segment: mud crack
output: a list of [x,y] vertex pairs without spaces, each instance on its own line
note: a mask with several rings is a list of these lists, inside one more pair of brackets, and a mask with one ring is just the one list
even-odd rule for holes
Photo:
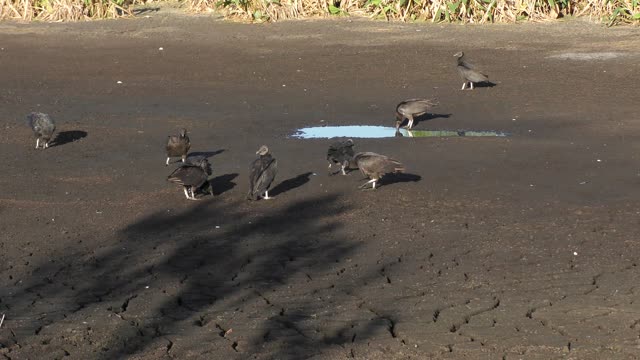
[[474,311],[465,316],[462,323],[454,323],[450,328],[450,332],[454,333],[458,331],[463,324],[468,324],[473,317],[492,311],[496,310],[500,306],[500,302],[501,302],[499,298],[494,298],[494,302],[491,306]]
[[397,338],[397,335],[395,327],[396,327],[396,323],[391,317],[384,315],[379,314],[379,313],[374,310],[369,308],[370,309],[366,309],[376,315],[377,318],[383,320],[388,323],[387,324],[387,329],[392,338]]

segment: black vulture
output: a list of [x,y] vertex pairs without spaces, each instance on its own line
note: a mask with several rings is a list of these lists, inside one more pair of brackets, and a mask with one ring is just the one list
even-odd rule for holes
[[270,154],[267,146],[264,145],[255,153],[260,156],[252,162],[250,170],[250,189],[247,198],[250,200],[257,200],[261,197],[266,200],[271,199],[268,195],[268,191],[277,173],[277,160]]
[[329,171],[334,163],[340,164],[341,168],[342,175],[346,175],[345,169],[348,167],[350,162],[355,154],[353,149],[354,143],[352,139],[348,139],[348,140],[336,142],[330,145],[327,154],[327,160],[329,163]]
[[475,67],[471,64],[463,60],[464,54],[463,52],[459,52],[454,55],[457,59],[457,69],[460,76],[464,82],[461,90],[464,90],[468,82],[472,91],[474,87],[474,83],[488,82],[488,77],[487,75],[476,70],[474,70]]
[[51,139],[56,127],[54,122],[48,114],[41,113],[37,112],[33,112],[27,115],[28,124],[32,129],[37,139],[35,148],[38,149],[42,140],[43,144],[43,149],[48,148],[50,139]]
[[433,106],[437,106],[438,104],[437,100],[423,99],[411,99],[400,102],[397,106],[396,109],[396,129],[399,129],[401,125],[405,118],[408,119],[408,124],[407,126],[410,130],[413,126],[414,120],[414,116],[419,116],[424,114],[428,112]]
[[365,188],[368,184],[372,184],[372,189],[376,189],[376,184],[385,174],[396,173],[401,173],[405,171],[404,165],[397,161],[386,156],[371,152],[360,152],[355,155],[353,159],[362,173],[371,180],[360,186],[360,188]]
[[208,187],[208,192],[212,193],[208,182],[208,178],[212,173],[211,165],[205,157],[192,162],[188,162],[181,164],[181,166],[171,173],[168,177],[168,181],[182,185],[184,189],[185,196],[190,200],[197,200],[195,197],[195,191],[207,183]]
[[171,157],[181,157],[183,163],[186,161],[187,155],[191,145],[189,137],[187,135],[187,131],[183,128],[178,136],[174,135],[168,136],[168,139],[166,147],[167,156],[166,165],[168,166]]

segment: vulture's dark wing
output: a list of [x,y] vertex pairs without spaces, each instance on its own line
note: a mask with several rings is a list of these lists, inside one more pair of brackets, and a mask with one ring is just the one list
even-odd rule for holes
[[471,69],[465,68],[467,67],[458,66],[458,70],[460,73],[461,77],[469,81],[476,82],[481,82],[488,81],[488,77],[486,75]]
[[271,155],[262,156],[253,162],[250,177],[250,197],[254,199],[268,190],[276,175],[277,169],[277,161]]
[[167,154],[169,156],[181,156],[187,153],[190,147],[190,141],[188,137],[180,138],[182,137],[173,135],[168,137],[166,148]]
[[197,188],[201,186],[207,181],[208,177],[205,171],[201,167],[192,165],[183,165],[175,170],[175,171],[168,176],[168,181],[179,184],[185,186],[191,186]]
[[327,155],[327,160],[336,163],[342,163],[347,160],[349,160],[353,157],[354,153],[353,149],[354,143],[349,140],[345,140],[347,141],[342,141],[331,144],[328,150]]
[[399,162],[384,155],[370,152],[356,154],[355,159],[358,166],[362,172],[368,175],[371,174],[377,174],[382,175],[387,173],[404,172],[404,165]]
[[397,106],[396,111],[398,114],[405,115],[415,115],[425,113],[429,111],[433,106],[437,105],[437,102],[429,99],[410,99],[402,102]]
[[55,125],[52,119],[47,114],[35,112],[31,112],[27,117],[28,124],[37,135],[51,136],[55,130]]

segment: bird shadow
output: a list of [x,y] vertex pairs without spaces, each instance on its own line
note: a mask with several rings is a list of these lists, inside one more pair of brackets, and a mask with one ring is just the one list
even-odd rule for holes
[[85,131],[74,130],[72,131],[65,131],[59,132],[53,141],[52,140],[51,146],[59,146],[79,140],[83,138],[87,137],[88,133]]
[[136,16],[138,16],[143,15],[149,13],[154,13],[160,11],[160,7],[150,7],[152,8],[147,8],[135,9],[131,12]]
[[211,151],[192,152],[188,154],[188,157],[204,158],[208,159],[225,151],[225,149],[219,149],[221,150]]
[[236,183],[232,181],[238,176],[238,173],[230,173],[232,174],[227,174],[215,177],[210,180],[209,181],[213,195],[217,196],[222,194],[232,189],[236,186]]
[[[440,118],[450,118],[452,114],[427,113],[426,113],[419,116],[415,116],[414,119],[414,123],[413,125],[414,127],[422,122],[424,122]],[[408,121],[406,118],[401,125],[402,126],[406,126],[408,125]]]
[[410,182],[416,182],[421,181],[422,177],[418,175],[406,173],[398,173],[396,174],[389,174],[383,177],[380,181],[381,185],[387,185],[395,183]]
[[310,176],[314,173],[310,172],[307,172],[291,178],[283,181],[273,188],[270,192],[274,196],[278,194],[283,193],[288,191],[299,187],[307,183],[310,179]]
[[474,83],[474,88],[489,88],[497,86],[497,84],[490,81],[487,81],[479,83]]

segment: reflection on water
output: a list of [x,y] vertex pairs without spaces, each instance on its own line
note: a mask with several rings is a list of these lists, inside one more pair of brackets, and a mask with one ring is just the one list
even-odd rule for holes
[[353,138],[384,138],[397,136],[410,137],[504,137],[510,135],[504,132],[490,131],[460,130],[416,130],[400,129],[398,132],[394,127],[357,125],[353,126],[337,126],[311,127],[298,129],[291,137],[306,139],[344,137]]

